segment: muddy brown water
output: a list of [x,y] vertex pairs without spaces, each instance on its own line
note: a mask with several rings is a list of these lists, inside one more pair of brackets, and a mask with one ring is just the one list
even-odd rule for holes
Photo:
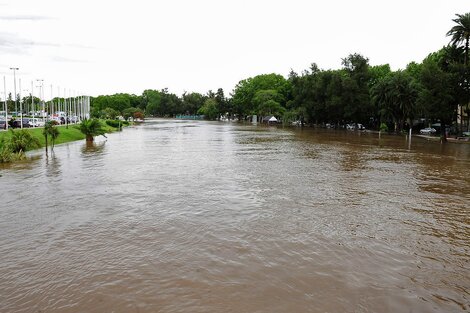
[[88,147],[82,141],[56,146],[54,155],[46,158],[42,151],[33,153],[30,161],[0,167],[0,312],[469,312],[470,306],[470,145],[440,144],[413,138],[410,146],[403,137],[352,132],[247,126],[227,123],[157,120],[113,134]]

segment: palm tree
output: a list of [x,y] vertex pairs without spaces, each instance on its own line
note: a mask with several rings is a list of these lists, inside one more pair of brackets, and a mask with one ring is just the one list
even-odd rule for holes
[[416,110],[416,102],[418,95],[418,90],[411,76],[402,71],[397,71],[388,75],[378,82],[371,90],[372,101],[378,108],[383,122],[391,119],[394,123],[396,132],[402,131],[406,121],[411,127],[414,114]]
[[54,149],[55,141],[59,135],[60,134],[58,128],[54,126],[50,129],[49,135],[51,136],[51,143],[52,145],[51,150],[53,150]]
[[462,14],[456,14],[457,18],[452,20],[457,24],[447,32],[447,36],[452,36],[451,42],[454,46],[458,46],[459,44],[464,43],[465,47],[465,59],[464,63],[467,67],[468,63],[469,50],[470,38],[470,13]]
[[59,136],[59,132],[57,128],[56,126],[55,128],[55,123],[51,121],[50,121],[46,123],[43,129],[43,134],[45,138],[45,141],[46,155],[48,151],[48,138],[50,135],[52,145],[52,149],[53,151],[55,140]]
[[[469,57],[470,33],[470,13],[462,14],[456,14],[457,18],[452,21],[456,23],[448,32],[446,36],[452,36],[451,44],[457,47],[462,43],[464,43],[464,69],[467,93],[466,106],[467,116],[469,111],[470,93],[469,89],[470,79],[468,76],[469,71],[468,67]],[[460,106],[460,113],[461,119],[463,118],[463,106]],[[460,131],[462,133],[463,125],[462,120],[461,120]],[[467,119],[467,125],[469,122]],[[470,125],[467,126],[470,127]]]
[[86,119],[81,122],[81,123],[79,127],[80,131],[86,136],[86,140],[87,142],[91,142],[93,141],[95,136],[103,135],[104,137],[105,132],[99,120],[97,119]]

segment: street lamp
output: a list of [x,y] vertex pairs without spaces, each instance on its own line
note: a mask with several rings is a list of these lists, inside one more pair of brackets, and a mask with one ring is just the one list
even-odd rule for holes
[[16,67],[11,67],[10,70],[13,70],[14,78],[14,89],[15,105],[15,109],[17,115],[18,110],[17,106],[17,102],[16,85],[16,71],[20,69]]
[[[28,112],[29,112],[28,110],[29,106],[27,101],[28,93],[30,98],[31,96],[31,92],[30,94],[29,91],[29,89],[22,89],[23,95],[25,96],[21,97],[20,98],[20,104],[22,103],[24,104],[22,112],[25,111],[26,111],[25,115],[27,116],[29,115]],[[21,99],[23,99],[23,102],[21,102]]]
[[5,129],[8,130],[8,108],[6,92],[6,79],[4,75],[3,79],[4,83],[4,88],[5,110]]
[[41,84],[37,87],[41,88],[39,90],[39,98],[41,103],[42,101],[42,107],[43,109],[42,114],[44,124],[45,122],[45,105],[43,97],[43,84],[44,80],[42,79],[35,79]]

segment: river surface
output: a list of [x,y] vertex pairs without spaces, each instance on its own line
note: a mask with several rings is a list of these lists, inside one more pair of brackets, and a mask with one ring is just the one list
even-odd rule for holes
[[470,312],[470,144],[441,144],[414,138],[409,146],[404,136],[385,136],[379,139],[377,134],[327,130],[308,130],[190,121],[156,120],[109,135],[91,146],[78,142],[56,146],[53,155],[46,158],[43,151],[33,152],[29,161],[0,167],[0,312],[323,312]]

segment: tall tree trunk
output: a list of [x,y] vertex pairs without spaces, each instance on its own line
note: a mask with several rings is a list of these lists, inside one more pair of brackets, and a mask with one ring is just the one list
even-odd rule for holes
[[48,137],[46,133],[45,138],[45,142],[46,156],[48,153]]
[[464,122],[463,109],[463,105],[460,105],[460,113],[457,113],[460,115],[459,132],[459,136],[461,136],[463,132],[464,126]]
[[444,123],[442,118],[441,121],[441,143],[443,143],[447,142],[446,125],[445,121]]
[[464,64],[466,68],[468,65],[469,46],[470,36],[467,36],[466,39],[465,45],[465,49]]

